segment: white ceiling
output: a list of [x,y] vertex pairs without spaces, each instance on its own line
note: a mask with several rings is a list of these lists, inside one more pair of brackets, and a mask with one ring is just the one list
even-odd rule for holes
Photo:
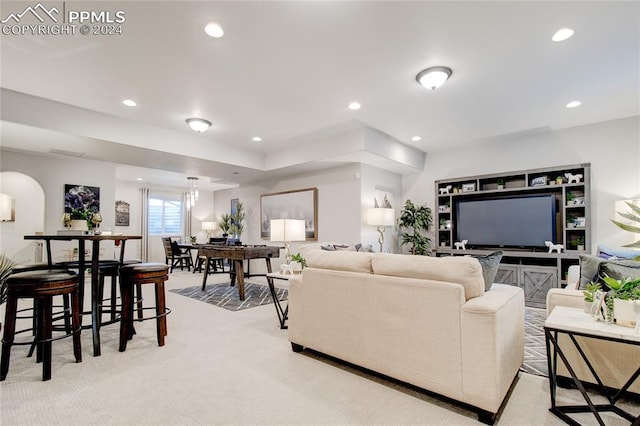
[[[527,134],[631,116],[640,114],[640,2],[492,2],[294,1],[284,2],[148,1],[126,2],[65,2],[66,9],[125,11],[122,35],[50,36],[2,35],[0,84],[2,88],[2,147],[50,154],[51,150],[73,151],[85,157],[119,163],[118,179],[129,180],[141,176],[154,183],[183,185],[185,176],[195,174],[214,189],[359,160],[403,173],[416,172],[415,167],[362,143],[363,129],[376,129],[387,145],[406,150],[409,156]],[[424,68],[438,65],[451,66],[454,75],[439,90],[429,91],[416,84],[415,75]],[[212,120],[213,126],[204,134],[194,134],[184,120],[194,116]],[[216,21],[225,29],[225,36],[216,40],[203,33],[205,23]],[[562,26],[574,28],[575,36],[562,43],[551,42],[551,35]],[[3,2],[2,19],[33,2]],[[568,109],[564,106],[574,98],[583,102],[579,108]],[[346,108],[352,100],[363,104],[357,112]],[[134,108],[123,106],[122,100],[131,98],[139,104]],[[344,135],[355,135],[356,142],[342,143]],[[415,134],[423,137],[419,143],[410,141]],[[261,136],[263,142],[252,142],[252,136]],[[63,2],[44,2],[47,7]]]

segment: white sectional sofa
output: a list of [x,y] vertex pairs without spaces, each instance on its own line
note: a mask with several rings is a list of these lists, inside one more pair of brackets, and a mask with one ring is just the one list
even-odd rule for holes
[[303,250],[308,265],[302,275],[289,280],[289,339],[295,352],[301,351],[305,347],[461,402],[477,409],[479,420],[492,425],[523,361],[524,343],[524,294],[519,287],[494,284],[490,291],[486,291],[480,264],[477,259],[466,257],[435,258],[431,257],[343,251]]

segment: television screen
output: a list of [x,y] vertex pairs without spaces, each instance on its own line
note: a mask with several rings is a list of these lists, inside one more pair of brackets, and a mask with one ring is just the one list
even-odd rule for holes
[[544,241],[556,242],[555,211],[556,200],[554,195],[531,196],[481,200],[459,200],[456,205],[456,235],[457,241],[468,240],[467,248],[488,246],[501,247],[544,247]]

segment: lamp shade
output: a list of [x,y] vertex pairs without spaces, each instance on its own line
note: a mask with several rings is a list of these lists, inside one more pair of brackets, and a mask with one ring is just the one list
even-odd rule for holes
[[390,226],[394,225],[395,219],[395,213],[394,209],[390,208],[369,208],[367,214],[367,224],[371,225],[382,226]]
[[201,229],[206,232],[209,231],[214,231],[216,228],[216,222],[210,221],[203,221],[201,224]]
[[291,219],[273,219],[270,223],[270,241],[283,241],[287,242],[296,241],[306,241],[306,231],[305,220]]

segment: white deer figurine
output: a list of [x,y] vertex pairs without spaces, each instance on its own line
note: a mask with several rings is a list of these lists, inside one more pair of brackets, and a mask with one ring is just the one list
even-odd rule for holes
[[555,250],[559,253],[564,249],[564,246],[561,244],[553,244],[553,242],[551,241],[545,241],[545,247],[546,245],[549,249],[548,253],[552,253],[554,249]]
[[455,242],[454,245],[456,250],[466,250],[466,245],[468,242],[469,241],[465,239],[460,242]]

